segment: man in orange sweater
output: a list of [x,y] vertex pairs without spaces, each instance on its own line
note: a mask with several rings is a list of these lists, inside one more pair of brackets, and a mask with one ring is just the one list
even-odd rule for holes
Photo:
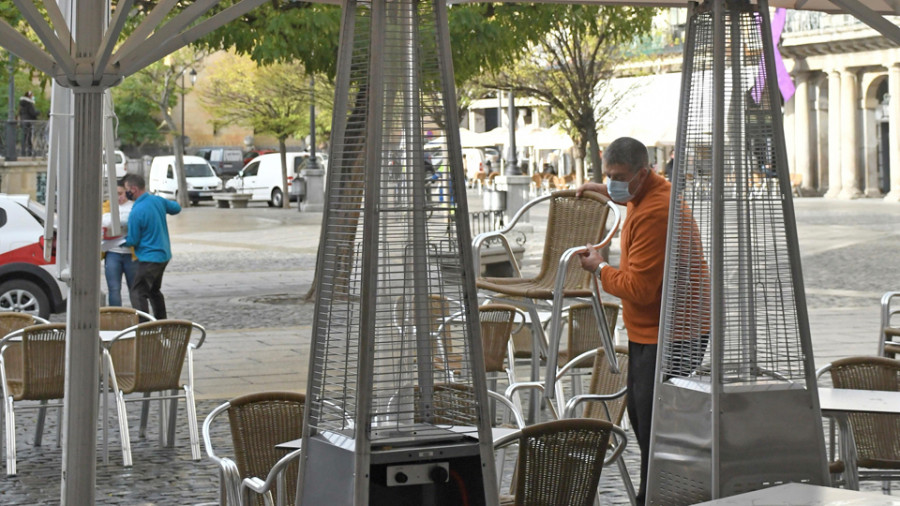
[[605,291],[622,299],[622,314],[629,340],[629,357],[627,410],[641,453],[640,482],[638,504],[644,505],[646,487],[661,300],[665,258],[671,184],[650,169],[647,150],[641,142],[631,138],[623,137],[616,140],[603,152],[603,165],[609,184],[587,182],[577,190],[578,195],[585,191],[594,191],[608,196],[616,203],[627,206],[626,220],[621,231],[621,255],[619,268],[609,266],[598,251],[592,248],[581,259],[582,267],[586,270],[599,273]]

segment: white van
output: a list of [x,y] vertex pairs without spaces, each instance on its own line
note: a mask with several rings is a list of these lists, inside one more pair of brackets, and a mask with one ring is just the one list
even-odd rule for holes
[[[211,200],[213,193],[222,189],[223,183],[206,160],[197,156],[183,156],[189,200],[195,205],[201,200]],[[177,183],[175,167],[175,155],[153,157],[151,165],[148,184],[148,191],[173,201],[177,198]]]
[[[282,207],[285,191],[282,185],[281,161],[280,153],[269,153],[255,157],[233,178],[227,181],[225,185],[226,190],[247,194],[251,195],[251,201],[266,201],[271,207]],[[309,152],[290,152],[286,154],[287,174],[287,182],[289,186],[292,181],[305,166],[303,162],[309,157]],[[316,160],[319,168],[326,169],[326,158],[317,152]]]

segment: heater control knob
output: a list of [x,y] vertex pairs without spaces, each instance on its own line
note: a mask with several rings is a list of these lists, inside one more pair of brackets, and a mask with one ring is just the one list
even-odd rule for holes
[[395,475],[395,481],[400,484],[402,484],[406,483],[409,479],[409,478],[406,473],[402,472],[397,472]]
[[449,475],[447,470],[443,467],[439,466],[435,466],[430,469],[429,474],[429,478],[435,483],[444,483],[448,481]]

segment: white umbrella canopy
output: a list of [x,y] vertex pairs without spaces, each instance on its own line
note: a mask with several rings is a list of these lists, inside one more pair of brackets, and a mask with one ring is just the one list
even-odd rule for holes
[[617,96],[624,95],[615,105],[610,114],[611,119],[598,131],[598,142],[602,145],[607,145],[617,138],[625,136],[637,139],[649,146],[673,146],[675,142],[681,77],[681,73],[663,74],[616,79],[608,85],[612,88],[600,102],[601,109],[615,102]]
[[530,127],[521,131],[521,135],[517,133],[517,142],[523,146],[529,146],[538,149],[567,149],[573,147],[573,142],[569,135],[558,125],[554,125],[549,128],[535,127]]

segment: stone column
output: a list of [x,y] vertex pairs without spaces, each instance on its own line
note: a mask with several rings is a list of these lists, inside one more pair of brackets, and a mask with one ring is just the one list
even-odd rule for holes
[[797,172],[803,175],[802,188],[803,194],[810,195],[815,193],[816,179],[815,165],[812,163],[810,137],[811,126],[810,121],[809,82],[809,74],[805,72],[796,72],[795,77],[796,91],[794,97],[794,129],[795,151],[793,172]]
[[841,118],[840,133],[841,153],[840,160],[842,187],[838,198],[849,199],[859,198],[863,194],[860,190],[859,179],[857,116],[858,104],[858,82],[856,74],[848,69],[842,69],[841,74]]
[[[504,223],[508,224],[511,219],[524,204],[530,200],[529,190],[531,182],[531,178],[524,175],[519,175],[515,176],[497,176],[495,179],[495,190],[506,192],[506,208],[504,212]],[[534,228],[530,223],[530,217],[526,214],[517,225],[516,230],[530,231]]]
[[816,137],[814,142],[815,146],[817,170],[818,170],[818,180],[817,195],[823,195],[828,188],[828,156],[829,142],[828,137],[829,133],[829,114],[828,97],[823,94],[824,83],[827,81],[827,77],[818,79],[815,91],[815,104]]
[[825,197],[836,198],[842,190],[841,168],[841,76],[839,70],[829,70],[828,75],[828,178],[829,187]]
[[890,95],[889,104],[889,143],[888,141],[890,172],[890,192],[885,196],[885,200],[896,201],[900,201],[900,63],[895,63],[889,68],[888,83],[888,91]]

